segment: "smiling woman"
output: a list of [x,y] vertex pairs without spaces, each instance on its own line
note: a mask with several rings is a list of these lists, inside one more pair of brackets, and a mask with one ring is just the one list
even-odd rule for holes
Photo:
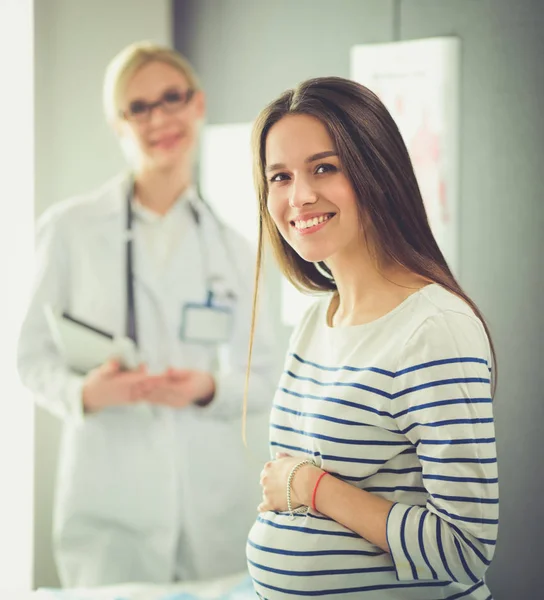
[[411,163],[398,129],[381,101],[369,90],[351,81],[333,77],[310,80],[287,92],[263,110],[254,127],[255,172],[262,229],[285,275],[300,288],[328,293],[311,306],[294,331],[270,417],[270,451],[275,459],[265,464],[260,479],[263,492],[260,513],[248,539],[247,556],[256,591],[262,599],[281,600],[309,595],[374,600],[491,599],[484,577],[494,553],[498,522],[497,465],[492,407],[494,355],[488,332],[479,310],[456,282],[431,233]]
[[198,134],[205,110],[204,96],[197,77],[189,63],[182,56],[167,49],[159,49],[149,45],[140,45],[137,52],[131,47],[120,53],[110,65],[106,74],[104,89],[104,107],[109,120],[120,139],[127,155],[134,168],[141,173],[141,179],[157,170],[163,171],[181,163],[185,164],[183,176],[187,182],[190,178]]
[[[303,259],[313,263],[319,262],[344,247],[362,240],[358,223],[357,204],[354,190],[346,174],[341,167],[339,157],[324,125],[317,119],[308,115],[289,115],[279,122],[270,130],[267,147],[268,210],[282,235]],[[305,142],[294,146],[291,141],[294,136]],[[281,157],[282,162],[277,162],[276,157]]]

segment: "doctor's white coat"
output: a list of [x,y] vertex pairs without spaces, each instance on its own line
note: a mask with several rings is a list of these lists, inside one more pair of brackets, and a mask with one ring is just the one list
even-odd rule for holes
[[222,236],[217,223],[204,204],[197,205],[211,275],[221,275],[238,298],[233,302],[234,324],[231,342],[216,350],[199,344],[185,344],[179,337],[182,308],[186,303],[204,303],[207,291],[202,253],[196,223],[186,227],[170,261],[160,277],[136,236],[134,252],[136,309],[140,347],[150,370],[160,372],[169,366],[216,371],[216,397],[207,408],[191,407],[181,410],[145,405],[109,408],[91,415],[83,415],[81,401],[82,376],[68,370],[57,352],[43,315],[46,302],[102,329],[120,335],[125,335],[126,292],[125,235],[127,176],[120,176],[90,195],[59,203],[44,214],[38,225],[37,247],[38,269],[30,306],[21,333],[18,352],[19,373],[25,385],[36,394],[38,402],[65,421],[60,453],[54,519],[55,554],[62,583],[66,586],[108,585],[124,581],[168,582],[176,578],[205,579],[245,569],[245,541],[255,517],[260,495],[259,474],[266,456],[266,424],[278,375],[278,355],[267,313],[261,312],[254,345],[249,400],[249,426],[261,441],[248,451],[242,445],[240,419],[246,366],[253,290],[254,254],[243,239],[227,228]]

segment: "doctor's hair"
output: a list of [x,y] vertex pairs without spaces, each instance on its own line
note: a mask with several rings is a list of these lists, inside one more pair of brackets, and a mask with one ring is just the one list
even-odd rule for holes
[[[302,259],[281,235],[267,208],[268,184],[266,173],[266,141],[271,128],[287,115],[307,115],[319,120],[325,127],[333,143],[343,170],[349,180],[357,198],[360,223],[371,254],[378,269],[384,265],[397,264],[431,282],[437,283],[462,299],[470,306],[484,326],[490,344],[494,394],[496,378],[496,356],[488,327],[479,309],[462,289],[452,273],[431,231],[420,191],[408,152],[397,126],[385,106],[372,91],[353,81],[337,77],[322,77],[308,80],[282,94],[262,111],[254,124],[252,142],[254,161],[254,176],[259,208],[259,229],[255,287],[257,293],[263,253],[263,240],[268,242],[283,274],[295,287],[304,292],[336,292],[337,288],[331,272],[325,263],[312,263]],[[250,361],[255,318],[253,313],[249,355]]]
[[153,62],[162,62],[178,70],[187,80],[189,87],[196,91],[201,89],[201,85],[195,71],[187,59],[174,49],[146,41],[131,44],[119,52],[111,61],[106,69],[103,86],[103,105],[108,122],[113,123],[118,119],[127,85],[134,75],[144,66]]

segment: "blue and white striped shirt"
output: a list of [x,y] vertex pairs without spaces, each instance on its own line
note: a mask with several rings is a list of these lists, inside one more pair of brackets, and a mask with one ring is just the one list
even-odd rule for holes
[[498,496],[497,467],[490,382],[490,347],[482,324],[462,300],[434,283],[413,294],[393,311],[369,324],[331,329],[326,322],[329,297],[314,303],[294,333],[269,422],[271,454],[286,452],[296,456],[313,458],[318,466],[346,482],[395,502],[387,521],[388,553],[327,517],[312,511],[291,521],[287,513],[262,512],[249,534],[247,550],[249,568],[257,593],[268,600],[313,596],[374,600],[492,599],[483,577],[494,553],[498,523]]

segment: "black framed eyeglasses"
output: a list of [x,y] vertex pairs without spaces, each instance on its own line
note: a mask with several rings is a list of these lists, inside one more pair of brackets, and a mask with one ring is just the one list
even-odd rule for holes
[[159,107],[164,112],[168,114],[173,114],[185,107],[190,102],[194,95],[195,90],[190,88],[185,91],[174,90],[170,90],[164,93],[160,99],[152,103],[148,103],[142,100],[136,100],[130,103],[128,110],[120,111],[120,115],[127,120],[141,123],[148,122],[154,109]]

